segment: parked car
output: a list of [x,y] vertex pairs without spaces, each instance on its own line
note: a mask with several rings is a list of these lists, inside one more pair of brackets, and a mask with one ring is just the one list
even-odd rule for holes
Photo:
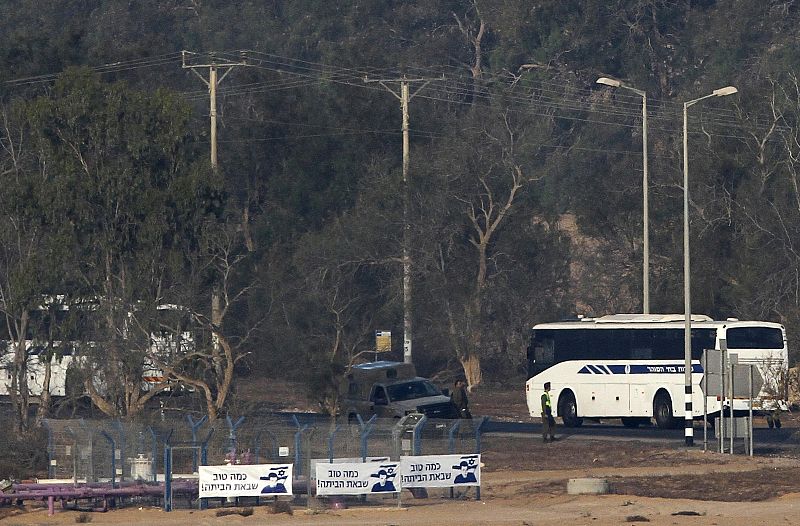
[[422,413],[429,418],[446,419],[458,418],[458,414],[449,396],[427,379],[416,375],[415,365],[400,362],[378,361],[353,366],[346,376],[342,391],[345,395],[341,407],[351,423],[357,420],[357,414],[365,420],[376,414],[380,418],[399,418],[411,413]]

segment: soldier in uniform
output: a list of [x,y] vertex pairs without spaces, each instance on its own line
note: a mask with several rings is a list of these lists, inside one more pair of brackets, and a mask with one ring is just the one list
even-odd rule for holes
[[551,385],[549,381],[544,384],[544,392],[541,398],[542,411],[541,415],[542,421],[542,434],[544,442],[548,442],[548,435],[551,442],[557,440],[554,434],[555,424],[555,420],[552,414],[552,403],[550,395],[550,391]]
[[468,407],[468,397],[464,378],[459,378],[455,380],[453,392],[451,397],[451,401],[455,406],[460,418],[464,418],[471,419],[472,417]]
[[766,413],[766,418],[769,429],[776,428],[780,429],[782,427],[781,418],[781,410],[780,406],[776,403],[774,408],[770,411]]

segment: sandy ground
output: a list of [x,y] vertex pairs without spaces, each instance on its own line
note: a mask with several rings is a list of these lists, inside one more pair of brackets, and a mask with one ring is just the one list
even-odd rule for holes
[[[722,525],[797,524],[800,510],[800,494],[789,494],[772,501],[755,503],[749,502],[725,503],[698,500],[633,497],[624,495],[584,496],[529,494],[502,498],[488,496],[482,501],[427,500],[408,503],[399,508],[391,506],[341,510],[312,511],[295,507],[293,514],[270,514],[268,508],[256,508],[250,517],[235,516],[215,517],[216,511],[177,511],[166,513],[156,509],[128,509],[104,513],[94,513],[89,516],[91,524],[102,525],[108,524],[211,525],[234,524],[330,525],[497,525],[506,524],[529,525],[584,525],[609,525],[625,523],[676,525]],[[48,518],[45,509],[5,518],[0,523],[21,525],[74,524],[79,521],[80,512],[65,511]]]

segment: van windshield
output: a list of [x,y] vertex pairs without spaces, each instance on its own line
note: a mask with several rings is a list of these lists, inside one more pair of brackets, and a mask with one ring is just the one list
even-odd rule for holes
[[387,387],[388,394],[391,401],[402,401],[440,395],[441,393],[433,384],[426,380],[412,380],[414,381],[405,382],[391,385]]

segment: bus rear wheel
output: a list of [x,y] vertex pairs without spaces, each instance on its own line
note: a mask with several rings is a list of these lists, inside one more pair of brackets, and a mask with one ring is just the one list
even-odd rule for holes
[[661,392],[657,394],[654,400],[653,414],[657,425],[660,429],[670,429],[674,428],[676,419],[673,416],[672,402],[670,397],[667,393]]
[[558,414],[561,415],[563,423],[565,427],[578,427],[582,425],[583,419],[577,416],[577,406],[575,398],[572,392],[568,391],[559,398]]

